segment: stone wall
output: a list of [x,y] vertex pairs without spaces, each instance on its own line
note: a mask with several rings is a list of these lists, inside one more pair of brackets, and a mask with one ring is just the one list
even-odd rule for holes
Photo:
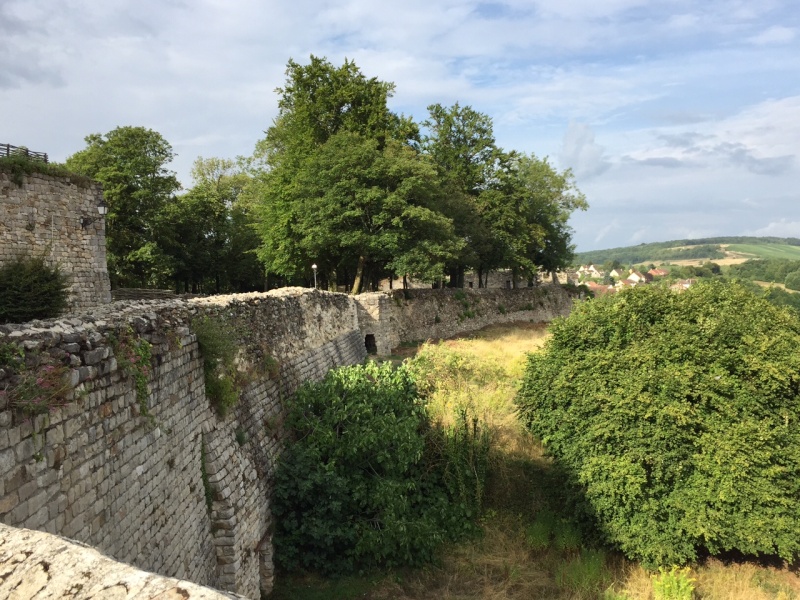
[[101,185],[96,183],[88,187],[78,186],[68,178],[34,174],[23,178],[21,187],[13,182],[9,173],[0,172],[0,265],[22,254],[43,254],[49,263],[58,264],[70,279],[70,305],[73,310],[110,302],[110,285],[106,262],[105,227],[104,220],[100,219],[83,228],[80,220],[82,216],[93,218],[98,216],[97,206],[102,197]]
[[359,307],[359,326],[363,337],[372,336],[378,355],[385,355],[401,343],[430,339],[443,339],[477,330],[491,324],[520,321],[548,322],[557,316],[568,315],[574,298],[561,287],[546,284],[530,288],[515,289],[455,289],[433,290],[414,289],[364,294],[355,297]]
[[[262,293],[202,298],[120,302],[97,307],[83,314],[20,325],[0,325],[0,523],[58,534],[91,545],[113,558],[145,570],[255,598],[272,587],[271,488],[277,456],[285,443],[283,401],[304,382],[321,379],[330,368],[360,362],[366,357],[365,337],[372,335],[378,353],[387,354],[403,341],[450,337],[496,322],[527,320],[542,321],[567,312],[573,300],[559,288],[546,286],[523,290],[416,290],[350,296],[295,287]],[[238,405],[226,418],[219,418],[206,399],[202,359],[192,321],[208,316],[226,324],[238,350],[237,367],[244,377]],[[12,405],[20,400],[20,383],[45,378],[51,363],[65,369],[72,400],[32,420]],[[139,349],[149,344],[152,356],[144,373],[131,366]],[[137,396],[136,372],[146,375],[146,394]]]
[[[19,326],[0,326],[0,341],[5,349],[22,349],[30,372],[39,377],[44,367],[35,365],[43,356],[70,365],[69,378],[74,387],[74,401],[30,421],[7,405],[0,410],[0,522],[57,534],[92,545],[113,558],[149,571],[255,597],[272,586],[272,559],[270,497],[275,458],[283,442],[281,399],[291,394],[301,382],[319,379],[332,367],[360,362],[366,353],[357,327],[355,305],[348,296],[300,289],[286,289],[263,294],[107,305],[80,316]],[[221,420],[210,407],[205,395],[202,362],[190,320],[215,315],[235,330],[239,369],[252,374],[234,413]],[[142,339],[151,344],[153,358],[147,376],[147,394],[142,403],[137,396],[133,372],[122,365]],[[13,380],[7,368],[0,376],[0,389]],[[4,403],[14,396],[14,387],[9,385]],[[206,506],[206,490],[212,502]]]

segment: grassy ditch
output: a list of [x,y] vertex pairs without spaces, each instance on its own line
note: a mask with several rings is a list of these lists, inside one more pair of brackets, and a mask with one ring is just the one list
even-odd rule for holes
[[[651,573],[612,551],[593,545],[565,508],[564,479],[544,453],[540,444],[519,425],[513,401],[525,367],[525,353],[538,351],[548,337],[545,328],[535,324],[493,326],[463,339],[421,345],[412,360],[419,386],[428,388],[430,415],[444,422],[458,414],[458,407],[467,407],[489,423],[493,437],[480,537],[447,546],[436,563],[418,569],[400,569],[356,577],[324,578],[314,575],[288,575],[279,573],[271,599],[344,599],[353,598],[419,600],[432,598],[453,599],[652,600],[669,597],[708,600],[788,600],[800,598],[800,578],[788,570],[745,562],[706,561],[687,570]],[[663,595],[677,591],[685,595]]]

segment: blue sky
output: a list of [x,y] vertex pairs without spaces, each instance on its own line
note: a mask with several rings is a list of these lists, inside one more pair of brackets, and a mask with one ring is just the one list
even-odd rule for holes
[[493,118],[499,145],[548,157],[557,168],[572,168],[591,208],[572,219],[578,251],[715,234],[800,236],[800,4],[795,0],[550,0],[487,2],[444,0],[367,1],[147,0],[0,0],[0,142],[27,146],[61,160],[83,148],[86,134],[107,132],[120,125],[145,125],[163,134],[178,155],[172,167],[187,187],[192,162],[198,157],[249,155],[278,110],[275,89],[283,83],[287,59],[305,62],[312,53],[338,64],[350,57],[366,74],[397,84],[391,108],[423,121],[430,103],[469,105]]

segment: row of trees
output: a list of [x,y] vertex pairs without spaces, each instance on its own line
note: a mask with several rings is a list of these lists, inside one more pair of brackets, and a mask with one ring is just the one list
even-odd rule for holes
[[568,219],[573,210],[587,208],[584,196],[576,189],[571,172],[558,172],[546,160],[497,147],[490,117],[467,106],[432,104],[427,119],[420,124],[389,110],[387,103],[393,92],[393,84],[366,78],[352,61],[336,67],[324,59],[312,57],[308,66],[289,61],[285,86],[280,89],[279,115],[257,148],[253,194],[262,242],[258,252],[267,270],[290,278],[304,274],[314,262],[327,282],[347,285],[355,294],[381,277],[410,277],[425,281],[441,280],[447,272],[450,286],[461,287],[465,270],[474,269],[482,278],[492,270],[509,267],[519,276],[531,276],[541,267],[551,271],[568,265],[572,256]]
[[568,266],[572,257],[570,213],[588,206],[569,171],[559,172],[545,159],[497,147],[490,117],[467,106],[433,104],[422,124],[388,110],[393,84],[365,77],[352,61],[338,67],[314,55],[306,66],[289,61],[284,88],[279,88],[279,114],[249,160],[198,159],[193,170],[194,186],[179,196],[181,186],[167,166],[174,156],[171,146],[159,133],[140,127],[121,127],[103,136],[96,134],[86,137],[87,147],[66,160],[70,170],[102,181],[109,210],[107,221],[109,265],[113,286],[172,286],[179,290],[213,292],[258,289],[269,284],[267,274],[282,283],[307,281],[316,262],[323,287],[346,286],[355,294],[387,276],[431,282],[448,280],[450,286],[461,287],[465,270],[476,270],[482,283],[491,270],[511,268],[517,278],[532,278],[538,269],[555,270]]
[[192,171],[194,185],[184,194],[176,194],[182,188],[174,173],[166,168],[174,156],[172,147],[159,133],[142,127],[120,127],[105,135],[95,134],[86,137],[87,147],[68,158],[65,164],[71,171],[94,178],[103,184],[105,201],[110,209],[106,217],[108,264],[112,287],[174,287],[177,291],[208,292],[258,290],[264,283],[263,271],[252,252],[258,243],[250,212],[241,196],[250,178],[242,162],[215,158],[197,160]]

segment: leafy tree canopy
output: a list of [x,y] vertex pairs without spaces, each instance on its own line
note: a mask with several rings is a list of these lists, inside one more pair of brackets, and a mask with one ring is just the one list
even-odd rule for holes
[[583,490],[583,497],[575,500],[585,516],[595,523],[601,535],[632,558],[654,566],[692,561],[703,547],[713,554],[734,549],[747,554],[776,554],[791,562],[800,552],[800,456],[800,324],[795,313],[774,306],[740,286],[712,280],[678,294],[659,286],[645,286],[577,305],[570,316],[552,324],[553,336],[542,353],[531,355],[518,401],[524,421]]
[[106,225],[109,272],[113,286],[153,284],[160,274],[168,270],[168,263],[156,241],[157,216],[175,192],[181,187],[174,173],[166,168],[175,156],[171,146],[158,132],[142,127],[122,126],[104,135],[92,134],[85,138],[87,147],[68,158],[65,164],[67,168],[81,175],[90,177],[102,183],[108,210]]

